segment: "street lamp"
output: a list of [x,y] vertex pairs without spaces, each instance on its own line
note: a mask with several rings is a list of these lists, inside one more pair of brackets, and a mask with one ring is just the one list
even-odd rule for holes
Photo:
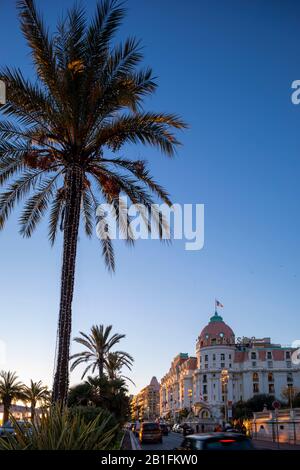
[[227,389],[229,378],[229,374],[227,369],[223,369],[221,372],[221,376],[220,378],[222,386],[222,394],[224,391],[224,395],[225,413],[225,418],[226,424],[228,421],[228,406],[227,402],[228,398],[228,389]]
[[192,410],[192,403],[193,391],[192,389],[188,389],[188,395],[190,403],[190,413]]
[[0,105],[5,105],[6,103],[6,86],[4,81],[0,80]]

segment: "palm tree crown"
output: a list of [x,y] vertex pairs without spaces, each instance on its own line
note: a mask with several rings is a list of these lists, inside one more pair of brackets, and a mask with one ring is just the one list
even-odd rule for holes
[[[105,327],[102,325],[94,325],[91,329],[91,333],[88,335],[82,332],[80,332],[81,337],[74,338],[74,341],[84,346],[86,350],[75,354],[70,358],[75,360],[74,361],[71,366],[71,370],[73,370],[80,364],[84,364],[89,363],[82,374],[82,379],[90,370],[93,374],[98,368],[99,377],[102,378],[104,374],[104,368],[109,366],[109,355],[113,347],[119,343],[121,339],[125,338],[125,335],[116,333],[111,335],[112,325]],[[133,359],[128,353],[121,351],[113,352],[123,358],[123,363],[125,364],[132,365]]]
[[105,365],[105,369],[107,373],[109,379],[112,380],[122,379],[129,380],[132,384],[133,382],[131,379],[121,373],[124,366],[125,367],[130,370],[133,363],[132,358],[128,354],[121,352],[116,352],[110,352],[108,353]]
[[69,380],[68,368],[72,317],[72,305],[79,226],[81,221],[87,235],[92,236],[94,223],[102,219],[100,230],[107,232],[101,237],[102,251],[107,266],[112,272],[115,268],[114,254],[108,223],[104,214],[95,212],[101,200],[115,206],[115,216],[120,227],[127,232],[127,242],[133,243],[128,219],[118,197],[123,194],[133,203],[152,209],[151,214],[161,234],[164,222],[159,211],[153,209],[152,203],[158,198],[171,205],[167,192],[151,177],[145,161],[129,159],[120,154],[120,150],[128,143],[150,144],[169,156],[173,156],[179,143],[172,131],[185,128],[184,122],[174,114],[144,111],[142,105],[144,97],[153,93],[156,88],[151,69],[139,69],[142,55],[139,42],[130,37],[122,44],[112,46],[112,39],[124,16],[124,8],[115,0],[104,0],[97,5],[95,16],[88,26],[85,11],[76,5],[58,25],[56,34],[50,35],[32,0],[19,0],[18,5],[22,32],[30,48],[37,76],[34,83],[25,78],[20,70],[6,67],[0,71],[0,77],[7,85],[7,102],[1,109],[5,115],[15,119],[0,121],[0,185],[8,184],[0,196],[0,230],[4,226],[15,205],[25,198],[26,202],[19,218],[21,235],[28,238],[49,209],[49,240],[53,245],[60,227],[63,232],[63,255],[59,320],[57,365],[53,389],[53,400],[66,400]]
[[17,376],[15,372],[10,371],[6,372],[7,371],[0,371],[0,400],[3,404],[4,409],[3,418],[3,423],[7,423],[9,416],[9,410],[13,400],[19,399],[23,399],[23,384],[19,381]]
[[43,402],[48,400],[50,396],[50,393],[46,386],[42,385],[42,381],[34,382],[32,379],[29,386],[24,386],[23,390],[24,400],[30,403],[31,411],[31,419],[33,422],[35,415],[35,409],[38,402]]

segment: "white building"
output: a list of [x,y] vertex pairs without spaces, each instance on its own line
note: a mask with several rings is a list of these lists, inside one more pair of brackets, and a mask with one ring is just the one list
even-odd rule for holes
[[300,387],[300,365],[292,362],[292,354],[294,350],[290,347],[286,348],[278,344],[272,344],[270,338],[236,338],[232,329],[224,322],[222,317],[216,312],[201,332],[197,340],[195,358],[182,353],[175,358],[168,373],[161,379],[160,411],[163,416],[169,414],[175,419],[184,408],[191,409],[198,417],[205,419],[209,418],[216,422],[231,416],[231,405],[241,400],[245,401],[257,394],[268,394],[280,399],[283,389],[293,386]]

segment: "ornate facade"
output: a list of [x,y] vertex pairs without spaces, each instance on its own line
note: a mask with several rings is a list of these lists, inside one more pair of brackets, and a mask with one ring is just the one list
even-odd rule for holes
[[182,353],[175,357],[168,373],[161,379],[160,406],[160,412],[162,416],[171,415],[174,420],[185,409],[202,419],[212,419],[216,422],[230,418],[232,405],[241,400],[245,401],[258,394],[268,394],[282,400],[282,391],[288,387],[300,387],[300,370],[299,361],[292,361],[294,350],[290,347],[286,348],[278,344],[273,344],[270,338],[240,338],[236,339],[233,330],[224,322],[222,317],[216,312],[201,332],[196,343],[196,357],[190,357],[186,354]]

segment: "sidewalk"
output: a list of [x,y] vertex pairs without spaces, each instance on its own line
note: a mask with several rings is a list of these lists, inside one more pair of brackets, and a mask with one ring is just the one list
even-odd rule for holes
[[255,447],[255,448],[259,449],[282,450],[300,450],[300,445],[293,445],[285,443],[280,443],[278,448],[278,444],[276,442],[253,439],[253,443]]

